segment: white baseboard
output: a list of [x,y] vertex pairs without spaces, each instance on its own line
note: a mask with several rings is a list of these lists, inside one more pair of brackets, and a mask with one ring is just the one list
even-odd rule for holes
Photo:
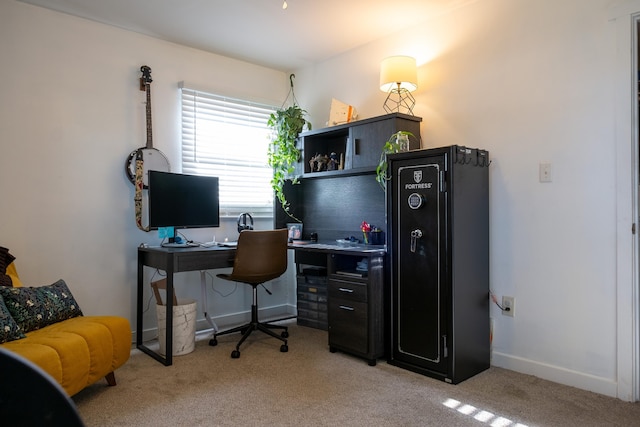
[[[216,324],[220,330],[222,330],[249,322],[251,317],[251,311],[245,311],[227,314],[219,316],[212,316],[212,319]],[[260,321],[296,316],[297,312],[297,307],[289,304],[269,307],[259,309],[259,317]],[[150,328],[146,328],[143,332],[143,343],[157,338],[158,334],[157,326],[155,326]],[[196,332],[206,331],[211,329],[210,325],[204,317],[196,319]],[[136,331],[132,331],[132,336],[134,345],[136,341]]]
[[492,354],[492,365],[522,373],[532,375],[547,380],[566,385],[612,397],[617,397],[617,384],[613,379],[600,377],[547,364],[494,351]]

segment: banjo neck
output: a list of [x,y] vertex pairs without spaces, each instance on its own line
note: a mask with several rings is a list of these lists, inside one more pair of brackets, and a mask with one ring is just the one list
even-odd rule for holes
[[151,70],[149,66],[143,65],[141,68],[142,76],[140,79],[140,90],[146,90],[146,131],[147,135],[146,140],[146,148],[150,149],[153,148],[152,139],[152,125],[151,102]]
[[151,101],[151,95],[150,82],[145,83],[146,89],[146,148],[153,148],[152,137],[152,124]]

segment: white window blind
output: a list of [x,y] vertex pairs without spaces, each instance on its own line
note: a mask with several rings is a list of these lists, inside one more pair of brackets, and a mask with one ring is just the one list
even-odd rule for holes
[[182,87],[182,172],[187,174],[219,176],[220,210],[221,217],[232,217],[244,212],[248,212],[257,217],[273,217],[274,195],[270,183],[273,173],[267,162],[270,131],[267,126],[269,115],[277,109],[273,106],[216,95]]

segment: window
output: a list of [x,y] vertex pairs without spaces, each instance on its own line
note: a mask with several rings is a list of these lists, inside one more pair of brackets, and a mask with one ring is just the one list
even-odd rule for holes
[[217,95],[186,88],[181,85],[182,93],[182,172],[188,174],[218,176],[220,188],[220,217],[233,217],[243,212],[249,212],[256,217],[273,217],[274,195],[270,183],[273,173],[267,162],[268,147],[270,143],[270,131],[266,124],[270,115],[277,107]]

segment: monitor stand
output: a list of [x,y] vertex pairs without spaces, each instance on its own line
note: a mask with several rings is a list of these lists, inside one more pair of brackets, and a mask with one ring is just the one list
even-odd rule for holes
[[[175,232],[174,237],[170,237],[166,243],[162,243],[161,246],[167,248],[180,248],[197,247],[200,245],[195,243],[186,241],[180,237],[177,237],[177,232],[176,234]],[[178,242],[175,241],[178,240]]]

